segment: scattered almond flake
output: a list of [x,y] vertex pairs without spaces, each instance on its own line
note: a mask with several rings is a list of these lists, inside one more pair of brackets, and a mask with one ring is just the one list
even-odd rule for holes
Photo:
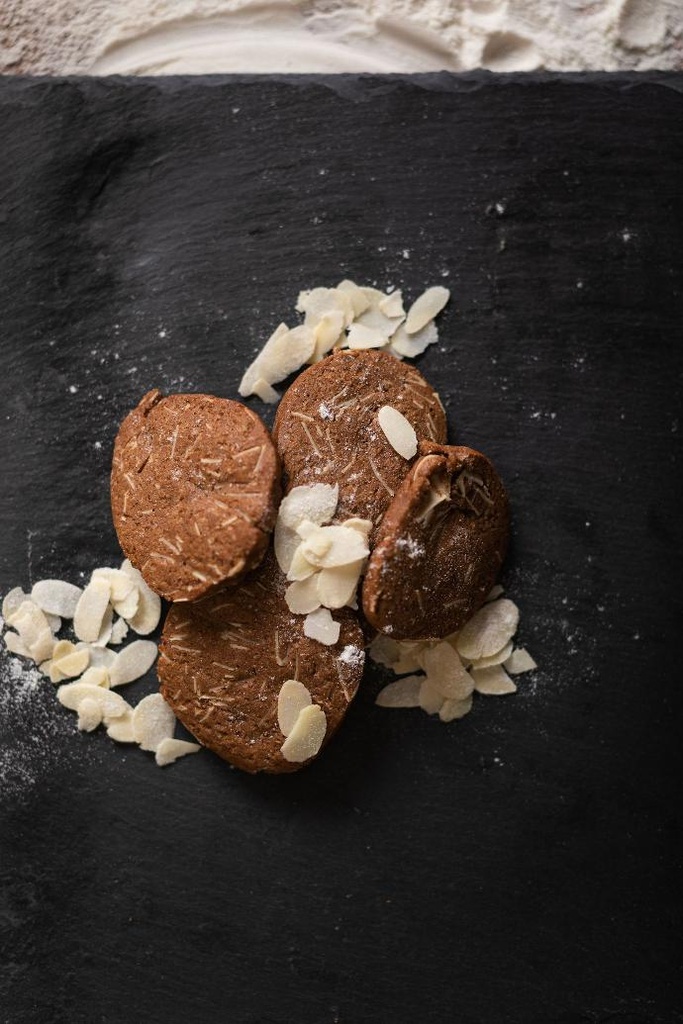
[[80,702],[78,709],[78,721],[77,726],[80,731],[90,732],[97,728],[102,722],[103,718],[103,710],[100,702],[89,697],[87,697]]
[[297,680],[288,680],[283,683],[278,695],[277,714],[279,727],[284,736],[288,737],[292,731],[303,708],[312,704],[311,694],[306,686]]
[[462,700],[472,692],[473,686],[472,679],[462,664],[456,652],[448,643],[442,642],[433,647],[427,648],[421,652],[421,662],[429,681],[438,692],[446,699]]
[[392,669],[396,675],[401,675],[412,672],[422,668],[422,660],[421,655],[425,645],[400,643],[399,645],[400,657],[391,665]]
[[109,671],[110,686],[115,687],[129,683],[143,676],[152,667],[157,655],[157,646],[153,641],[143,640],[136,640],[122,650],[116,657]]
[[439,713],[444,703],[444,697],[428,678],[424,678],[421,684],[419,695],[419,706],[428,714],[435,714]]
[[400,708],[419,707],[421,690],[425,677],[420,675],[410,675],[389,684],[384,687],[377,696],[376,704],[383,707]]
[[414,334],[420,330],[443,309],[449,300],[450,296],[450,291],[441,285],[428,288],[413,304],[408,311],[405,326],[408,334]]
[[301,548],[303,556],[312,564],[320,568],[331,568],[337,566],[348,565],[359,561],[369,556],[369,549],[366,539],[359,531],[341,526],[325,526],[316,528],[302,543]]
[[400,656],[398,642],[394,640],[382,633],[378,633],[371,642],[368,649],[371,659],[378,664],[391,668]]
[[401,357],[414,358],[423,353],[429,346],[438,342],[438,331],[435,324],[430,322],[422,329],[411,335],[407,333],[405,325],[400,325],[390,339],[390,350]]
[[318,593],[317,576],[309,574],[309,577],[292,582],[285,592],[285,600],[289,609],[293,614],[306,615],[314,611],[320,607],[321,601]]
[[352,305],[354,316],[357,317],[370,307],[370,301],[361,288],[355,282],[348,280],[344,280],[337,285],[337,291],[346,292]]
[[513,644],[511,640],[499,651],[492,655],[477,660],[471,663],[470,667],[474,669],[481,669],[495,666],[504,663],[511,656],[513,649]]
[[99,647],[81,642],[76,644],[76,649],[88,649],[90,654],[90,665],[94,667],[102,667],[109,669],[113,664],[117,656],[116,652],[113,651],[107,647]]
[[277,562],[282,572],[286,575],[289,571],[295,553],[301,543],[301,539],[298,535],[295,530],[285,526],[279,518],[275,523],[274,536],[274,550]]
[[379,308],[379,303],[387,297],[379,291],[378,296],[373,296],[369,308],[355,320],[354,325],[365,327],[377,332],[383,336],[385,344],[395,332],[402,321],[404,317],[393,318],[386,316]]
[[392,448],[406,460],[412,459],[417,454],[417,437],[414,428],[403,414],[392,406],[385,405],[380,408],[377,415],[379,425]]
[[310,363],[318,362],[334,348],[336,344],[340,341],[345,324],[345,316],[343,310],[331,310],[322,315],[314,327],[315,347],[312,355],[309,360]]
[[310,520],[305,519],[296,527],[296,532],[301,539],[305,540],[310,536],[315,533],[318,528],[318,525]]
[[110,604],[106,609],[99,635],[95,641],[91,645],[95,647],[105,648],[110,641],[113,625],[114,609]]
[[522,648],[518,648],[512,652],[510,656],[504,663],[504,667],[508,673],[514,675],[532,671],[538,667],[536,663],[526,649]]
[[31,658],[38,663],[50,658],[55,645],[55,640],[44,612],[29,598],[21,603],[18,608],[7,619],[7,624],[15,629],[28,651]]
[[128,634],[129,628],[128,623],[122,618],[118,618],[113,624],[109,643],[113,645],[117,645],[121,644]]
[[280,328],[273,334],[246,372],[239,387],[239,394],[245,397],[253,392],[253,384],[260,378],[272,385],[281,381],[307,363],[315,348],[315,336],[312,328],[305,324],[289,330],[280,331]]
[[81,677],[80,682],[101,687],[108,689],[110,685],[109,680],[109,673],[104,667],[98,666],[89,666]]
[[352,517],[340,523],[343,527],[356,530],[363,535],[366,539],[368,538],[372,528],[372,521],[370,520],[356,517]]
[[121,716],[109,722],[107,726],[107,733],[108,737],[120,743],[134,743],[135,741],[133,730],[133,711],[131,707]]
[[175,725],[175,715],[160,693],[154,693],[143,698],[133,710],[133,732],[135,741],[140,745],[143,750],[156,751],[162,740],[172,738]]
[[403,318],[405,315],[402,298],[402,291],[399,289],[388,295],[378,302],[379,311],[389,318]]
[[91,579],[79,599],[74,612],[73,626],[76,636],[84,642],[95,643],[99,638],[106,615],[109,609],[110,593],[110,585],[106,579],[96,577]]
[[135,581],[126,573],[123,570],[110,567],[102,567],[94,569],[90,578],[98,577],[105,579],[109,583],[110,589],[110,600],[112,604],[124,601],[136,588]]
[[263,378],[259,377],[252,386],[251,393],[256,395],[262,401],[267,404],[272,404],[277,402],[280,397],[279,393]]
[[114,601],[113,608],[117,615],[130,622],[135,616],[138,610],[140,602],[140,590],[134,585],[132,580],[130,581],[132,585],[130,590],[126,596],[120,600]]
[[37,582],[32,588],[31,597],[41,610],[47,613],[67,619],[73,618],[77,604],[82,594],[82,589],[65,581],[54,579],[48,579]]
[[304,635],[321,643],[327,646],[332,646],[338,642],[340,633],[340,623],[333,620],[330,611],[325,608],[320,608],[306,616],[303,627]]
[[165,738],[160,741],[155,752],[155,758],[156,764],[160,767],[164,767],[175,762],[179,758],[191,754],[199,752],[201,748],[199,744],[172,738]]
[[12,614],[17,611],[22,604],[27,600],[32,600],[31,596],[26,594],[21,587],[14,587],[5,596],[2,603],[2,617],[8,623]]
[[78,711],[81,702],[85,699],[90,698],[101,703],[103,717],[110,719],[116,719],[125,713],[129,706],[125,700],[118,694],[108,689],[79,681],[60,686],[57,691],[57,698],[62,705],[71,710]]
[[317,592],[320,604],[330,609],[338,609],[348,605],[355,595],[361,573],[365,563],[364,559],[349,564],[320,570],[314,578],[317,586]]
[[7,650],[16,655],[33,660],[30,650],[18,634],[10,631],[4,634],[4,640]]
[[297,311],[305,314],[305,324],[314,328],[322,317],[335,310],[340,310],[343,314],[345,327],[351,323],[355,315],[353,302],[349,291],[345,289],[319,287],[308,291],[300,291],[296,307]]
[[519,610],[513,602],[506,598],[500,598],[483,606],[465,625],[459,633],[457,644],[458,653],[467,660],[474,661],[496,653],[510,640],[516,631],[519,619]]
[[325,713],[319,705],[311,704],[301,710],[292,729],[281,748],[282,755],[288,762],[299,763],[304,762],[317,755],[320,750],[326,734],[327,724]]
[[439,717],[442,722],[447,723],[462,718],[471,711],[473,703],[472,695],[460,700],[449,699],[445,700],[439,712]]
[[268,383],[272,383],[265,374],[261,372],[261,361],[264,354],[268,352],[270,346],[271,351],[280,339],[288,334],[289,330],[286,324],[281,322],[266,342],[264,346],[255,359],[248,367],[243,376],[238,389],[240,394],[245,397],[253,393],[253,389],[256,382],[264,380]]
[[62,656],[57,659],[53,654],[52,665],[63,677],[72,678],[80,676],[88,667],[90,659],[89,651],[84,649],[78,650],[74,649],[73,651]]
[[306,557],[303,550],[301,540],[299,543],[291,559],[289,569],[286,575],[288,580],[293,581],[304,581],[311,577],[316,571],[316,566],[312,565]]
[[474,686],[477,692],[486,695],[501,695],[515,692],[517,688],[501,664],[487,668],[478,669],[472,668],[471,673],[474,682]]
[[139,592],[139,602],[136,614],[128,621],[131,628],[139,635],[148,635],[158,626],[161,615],[161,599],[147,584],[139,570],[133,567],[129,560],[125,559],[121,566],[121,570],[132,578],[136,584]]
[[47,621],[51,631],[54,635],[58,633],[62,626],[62,619],[58,616],[48,612],[44,612]]
[[339,489],[337,484],[315,484],[296,486],[283,498],[278,511],[278,520],[284,526],[295,530],[305,519],[318,526],[332,519],[337,509]]
[[364,350],[376,348],[382,348],[388,340],[389,334],[376,328],[363,325],[358,322],[354,322],[349,328],[347,336],[347,345],[350,350]]
[[491,602],[499,597],[504,593],[504,589],[502,585],[497,584],[492,587],[485,600],[485,603]]

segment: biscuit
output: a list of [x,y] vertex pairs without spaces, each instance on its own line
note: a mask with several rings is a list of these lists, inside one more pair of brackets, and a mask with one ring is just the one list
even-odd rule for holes
[[332,355],[313,365],[298,377],[283,396],[276,416],[273,434],[286,476],[288,490],[297,485],[320,483],[339,484],[338,522],[353,517],[370,519],[376,528],[411,465],[389,443],[378,423],[378,411],[384,406],[393,406],[410,421],[418,437],[440,442],[446,441],[446,417],[438,396],[417,370],[388,353],[376,351],[335,351]]
[[509,509],[506,491],[492,464],[483,454],[468,448],[421,443],[419,456],[397,492],[380,525],[363,584],[362,608],[371,626],[397,640],[438,640],[460,629],[485,600],[503,563],[509,539]]
[[229,589],[188,604],[172,606],[165,622],[157,667],[162,693],[178,718],[200,742],[237,767],[249,772],[291,773],[309,762],[291,763],[279,751],[285,739],[278,725],[277,709],[279,690],[287,679],[298,679],[309,689],[313,702],[321,706],[327,718],[326,743],[340,725],[360,683],[364,660],[364,639],[354,613],[347,608],[334,613],[341,626],[340,639],[331,647],[303,635],[304,618],[290,613],[283,597],[286,582],[271,551],[262,565],[237,589]]
[[223,584],[236,582],[263,559],[275,521],[280,495],[279,460],[267,429],[254,412],[237,402],[201,394],[178,394],[165,397],[156,389],[149,392],[122,423],[115,442],[111,481],[112,517],[122,549],[153,590],[171,601],[192,600]]

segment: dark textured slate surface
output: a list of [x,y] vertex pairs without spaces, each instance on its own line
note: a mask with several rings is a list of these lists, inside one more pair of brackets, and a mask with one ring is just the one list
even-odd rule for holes
[[681,672],[677,638],[681,607],[680,431],[683,214],[683,79],[676,76],[528,78],[426,76],[418,79],[5,80],[0,85],[0,389],[1,399],[0,580],[3,590],[53,573],[70,577],[118,557],[108,512],[107,473],[115,425],[147,388],[206,390],[231,397],[250,353],[292,309],[298,289],[349,277],[418,290],[429,283],[448,283],[455,298],[442,320],[442,346],[419,363],[447,401],[454,435],[493,456],[511,489],[516,533],[505,582],[522,609],[521,637],[542,666],[513,699],[478,701],[472,716],[447,728],[419,713],[376,710],[370,677],[343,731],[313,768],[293,778],[246,778],[205,753],[160,772],[141,751],[117,749],[101,735],[78,737],[47,683],[31,700],[2,661],[2,856],[0,1021],[4,1024],[293,1024],[456,1021],[460,1024],[665,1024],[681,1020],[680,899]]

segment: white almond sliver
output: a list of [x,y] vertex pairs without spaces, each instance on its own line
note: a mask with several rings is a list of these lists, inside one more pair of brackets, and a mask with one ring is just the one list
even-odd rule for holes
[[267,404],[273,404],[278,402],[280,397],[279,393],[263,378],[259,377],[254,383],[252,387],[251,393],[256,395],[262,401]]
[[526,649],[522,648],[518,648],[512,652],[510,656],[504,663],[504,668],[512,675],[520,674],[525,672],[532,671],[538,667],[536,663]]
[[463,666],[457,653],[450,644],[443,642],[435,646],[421,651],[421,662],[430,682],[434,687],[445,699],[464,700],[472,691],[473,686],[471,678]]
[[63,677],[74,678],[81,675],[88,667],[90,659],[90,654],[87,649],[75,650],[57,659],[53,653],[52,665]]
[[289,329],[286,324],[280,323],[256,357],[248,367],[243,376],[238,389],[240,394],[244,397],[246,397],[253,393],[254,384],[259,380],[265,379],[268,383],[272,383],[262,371],[261,363],[263,355],[269,348],[277,344],[278,340],[289,333]]
[[15,587],[8,592],[3,599],[1,613],[4,620],[8,622],[10,618],[26,600],[32,600],[32,597],[25,593],[21,587]]
[[352,281],[348,280],[344,280],[337,285],[337,291],[345,292],[348,296],[353,309],[354,317],[361,315],[370,305],[370,301],[362,289]]
[[134,618],[138,610],[140,602],[140,592],[137,586],[130,579],[131,588],[127,595],[123,598],[114,602],[113,608],[117,615],[129,622]]
[[336,566],[347,565],[361,560],[368,556],[369,550],[365,537],[355,529],[351,529],[341,526],[319,527],[304,540],[301,546],[301,552],[310,563],[321,568],[331,568]]
[[32,659],[31,652],[25,643],[17,633],[9,631],[4,634],[4,642],[6,647],[12,654],[30,659]]
[[155,751],[163,739],[172,738],[175,725],[175,715],[160,693],[155,693],[144,697],[133,710],[133,729],[135,741],[140,745],[143,750]]
[[281,748],[281,752],[286,761],[297,763],[302,763],[317,755],[325,738],[327,727],[326,717],[324,711],[319,705],[312,704],[301,710],[292,729]]
[[92,643],[96,642],[100,635],[105,617],[109,608],[110,594],[110,583],[102,577],[94,577],[88,584],[82,594],[75,608],[73,626],[76,636],[82,641]]
[[340,623],[334,621],[329,610],[325,608],[320,608],[306,616],[303,627],[304,635],[321,643],[327,646],[332,646],[338,642],[340,633]]
[[364,563],[364,559],[347,565],[321,569],[314,578],[320,604],[330,609],[338,609],[347,605],[354,597]]
[[[403,317],[392,318],[385,315],[379,308],[379,303],[383,301],[386,297],[383,292],[376,292],[372,299],[369,308],[357,318],[353,326],[357,325],[371,329],[377,332],[384,337],[385,343],[393,335],[403,319]],[[369,292],[374,291],[369,288]]]
[[406,460],[412,459],[417,454],[417,437],[414,428],[400,411],[391,406],[384,406],[379,409],[377,416],[379,425],[392,448]]
[[517,688],[501,664],[487,668],[471,670],[474,686],[477,692],[484,695],[502,695],[515,692]]
[[152,667],[157,655],[157,646],[153,641],[141,640],[136,640],[122,650],[116,657],[109,671],[110,686],[115,687],[129,683],[143,676]]
[[97,647],[93,645],[80,642],[76,645],[76,649],[88,649],[90,654],[90,663],[91,667],[103,667],[108,670],[113,664],[117,656],[116,652],[113,651],[107,647]]
[[302,543],[300,540],[298,545],[292,556],[287,574],[287,579],[291,581],[302,581],[307,579],[316,572],[316,566],[312,564],[306,557],[302,548]]
[[519,619],[519,610],[513,602],[506,598],[500,598],[483,606],[465,625],[460,632],[456,643],[458,652],[461,656],[469,661],[474,661],[495,654],[510,640],[516,631]]
[[146,635],[152,632],[158,625],[161,615],[161,599],[147,584],[139,570],[132,566],[129,560],[125,559],[121,566],[121,570],[132,578],[137,586],[139,593],[139,604],[134,616],[128,621],[132,629],[139,635]]
[[128,624],[124,618],[118,618],[113,624],[109,643],[113,645],[117,645],[121,644],[128,634],[129,628]]
[[110,586],[110,599],[113,604],[124,601],[135,587],[135,582],[129,575],[121,570],[110,567],[102,567],[94,570],[90,578],[99,577],[107,580]]
[[106,647],[110,640],[113,627],[114,609],[110,604],[106,609],[98,638],[93,642],[92,646],[102,648]]
[[390,318],[405,317],[405,312],[402,299],[402,291],[399,289],[388,295],[379,301],[378,308],[381,313]]
[[268,342],[258,357],[259,371],[258,375],[272,385],[281,381],[306,364],[315,349],[315,335],[312,327],[305,324],[294,328]]
[[103,719],[103,711],[100,702],[89,697],[87,697],[80,702],[78,709],[78,719],[77,728],[81,731],[91,732],[101,724]]
[[375,703],[380,706],[391,708],[408,708],[420,706],[420,693],[425,676],[411,675],[386,685],[377,696]]
[[48,612],[44,612],[46,618],[51,631],[53,635],[58,633],[62,626],[62,619],[58,616]]
[[107,726],[107,735],[116,742],[125,743],[134,743],[135,739],[133,729],[133,711],[132,708],[119,717],[110,721]]
[[407,643],[399,642],[399,658],[395,661],[391,667],[393,671],[396,675],[403,675],[417,670],[422,668],[422,653],[426,645],[418,643]]
[[356,530],[360,533],[367,539],[371,531],[373,525],[371,520],[356,517],[352,517],[339,524],[346,528]]
[[461,718],[470,712],[473,704],[473,699],[471,695],[461,700],[446,699],[439,712],[439,717],[442,722],[447,723]]
[[511,655],[513,650],[513,643],[510,641],[499,651],[492,655],[476,660],[471,663],[470,668],[475,669],[482,669],[505,663]]
[[295,553],[301,543],[301,539],[298,535],[295,530],[288,527],[278,518],[275,525],[274,534],[274,548],[276,559],[281,570],[286,575],[289,570]]
[[399,646],[396,641],[382,633],[378,633],[371,642],[368,648],[368,652],[371,659],[376,663],[391,668],[400,657]]
[[315,347],[312,355],[309,360],[310,363],[318,362],[333,349],[341,337],[345,321],[344,313],[340,310],[332,310],[323,315],[314,327]]
[[109,687],[109,675],[107,670],[103,667],[89,666],[80,678],[80,683],[85,683],[108,689]]
[[33,587],[31,593],[31,598],[44,612],[64,618],[73,618],[77,604],[83,592],[81,588],[65,581],[54,579],[48,579],[37,582]]
[[314,611],[320,607],[321,601],[318,593],[317,580],[315,576],[311,574],[308,578],[292,582],[285,592],[285,600],[289,609],[293,614],[306,615]]
[[160,767],[164,767],[175,762],[179,758],[191,754],[199,752],[201,748],[199,744],[172,738],[166,738],[161,740],[156,749],[155,754],[155,758],[156,764]]
[[437,690],[429,679],[424,678],[421,684],[419,695],[419,705],[427,714],[438,714],[444,703],[444,696]]
[[400,325],[390,340],[390,347],[393,353],[408,358],[415,358],[426,350],[428,346],[438,342],[438,331],[434,322],[429,322],[426,326],[412,335],[408,334],[404,325]]
[[49,624],[44,612],[30,598],[26,598],[6,619],[7,624],[17,631],[29,648],[33,645],[44,631],[50,629]]
[[57,691],[57,697],[60,703],[68,709],[77,711],[82,701],[89,698],[99,702],[105,719],[115,719],[123,715],[130,707],[126,701],[115,692],[99,686],[80,682],[61,685]]
[[285,737],[289,736],[295,725],[301,711],[306,707],[312,704],[311,694],[305,685],[295,680],[288,680],[283,683],[278,695],[277,713],[279,728]]
[[354,322],[348,330],[347,341],[348,348],[354,350],[364,350],[383,347],[386,343],[390,333],[382,331],[370,326],[366,326],[358,322]]
[[442,286],[436,286],[428,289],[413,303],[408,312],[405,326],[408,334],[413,334],[420,330],[444,308],[450,297],[450,291]]
[[337,509],[339,489],[337,484],[313,484],[294,487],[283,499],[278,510],[278,521],[295,531],[305,519],[316,525],[320,525],[332,519]]

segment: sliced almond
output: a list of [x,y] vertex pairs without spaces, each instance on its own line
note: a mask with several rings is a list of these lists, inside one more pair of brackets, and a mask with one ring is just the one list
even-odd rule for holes
[[91,732],[101,724],[103,719],[103,710],[100,702],[89,697],[87,697],[80,702],[78,709],[78,719],[77,728],[81,731]]
[[442,722],[447,723],[463,717],[470,712],[473,704],[473,699],[471,695],[461,700],[446,699],[443,704],[439,712],[439,717]]
[[404,643],[402,642],[398,644],[400,657],[395,661],[391,667],[395,674],[402,675],[406,673],[413,672],[422,667],[422,653],[426,645],[419,643]]
[[315,577],[315,581],[320,604],[330,609],[338,609],[347,605],[355,595],[365,559],[345,565],[321,569]]
[[[7,649],[13,654],[33,660],[31,652],[28,647],[18,634],[8,630],[4,635],[4,642]],[[42,672],[42,664],[41,669]]]
[[435,324],[430,322],[425,327],[411,335],[407,331],[405,325],[400,325],[390,339],[390,347],[393,352],[401,357],[414,358],[423,353],[429,346],[438,342],[438,330]]
[[364,350],[378,348],[382,348],[388,340],[389,334],[376,328],[370,326],[366,326],[355,321],[348,330],[347,341],[348,348],[354,350]]
[[398,708],[420,707],[420,693],[425,677],[421,675],[410,675],[389,684],[384,687],[377,696],[376,704],[383,707]]
[[21,603],[17,609],[7,618],[7,624],[17,631],[25,647],[30,652],[30,656],[36,663],[40,663],[51,657],[56,642],[45,614],[29,597]]
[[400,655],[398,642],[382,633],[378,633],[371,642],[368,649],[368,653],[373,661],[386,667],[392,667],[395,661],[399,659]]
[[424,678],[421,685],[419,695],[419,705],[428,714],[435,714],[439,713],[444,703],[444,697],[428,678]]
[[57,659],[53,656],[52,663],[53,667],[64,677],[69,678],[74,678],[79,676],[88,668],[90,657],[88,649],[75,650]]
[[526,649],[522,648],[518,648],[512,652],[510,656],[504,663],[504,667],[508,673],[514,675],[532,671],[538,667],[536,663]]
[[467,623],[460,632],[457,641],[457,650],[462,657],[472,662],[491,655],[502,649],[512,637],[516,631],[519,619],[519,610],[513,602],[506,598],[501,598],[484,605]]
[[143,676],[152,666],[158,653],[157,646],[153,641],[143,640],[136,640],[123,649],[116,657],[109,671],[110,686],[115,687],[129,683]]
[[76,649],[88,649],[90,656],[90,663],[91,667],[103,667],[108,670],[113,664],[117,656],[116,652],[107,647],[97,647],[93,645],[80,642],[76,644]]
[[107,735],[112,739],[120,743],[135,743],[133,727],[133,709],[129,708],[124,714],[117,718],[110,721],[107,727]]
[[285,592],[285,600],[289,609],[293,614],[306,615],[320,608],[321,602],[318,592],[317,577],[310,574],[308,578],[292,582]]
[[83,673],[80,679],[80,682],[101,687],[106,689],[110,688],[108,671],[104,667],[98,666],[89,666]]
[[305,323],[314,328],[322,317],[335,310],[340,310],[343,314],[345,326],[350,324],[354,318],[355,314],[354,307],[350,292],[346,289],[320,287],[299,293],[296,310],[305,314]]
[[337,509],[339,489],[337,484],[313,484],[294,487],[283,499],[278,510],[278,521],[295,531],[303,521],[307,520],[316,525],[320,525],[332,519]]
[[405,327],[408,334],[414,334],[420,330],[442,310],[450,299],[450,291],[443,286],[435,286],[427,289],[413,304],[408,311]]
[[135,740],[143,750],[156,751],[162,740],[172,737],[175,726],[175,717],[172,710],[159,693],[154,693],[143,698],[133,710],[133,731]]
[[291,581],[302,581],[306,580],[316,572],[317,567],[310,562],[306,556],[301,541],[300,542],[293,554],[287,574],[287,579]]
[[160,741],[155,752],[155,758],[156,764],[160,767],[164,767],[175,762],[179,758],[187,755],[199,752],[202,748],[199,744],[172,738],[165,738]]
[[513,643],[510,641],[499,651],[492,655],[477,660],[471,663],[470,668],[475,669],[481,669],[490,667],[504,663],[511,656],[513,649]]
[[21,587],[15,587],[8,592],[3,599],[1,613],[4,620],[8,622],[11,615],[13,615],[26,600],[34,600],[30,595],[26,594]]
[[285,737],[289,736],[295,725],[301,711],[312,703],[311,695],[307,687],[297,680],[288,680],[283,683],[278,695],[277,713],[279,728]]
[[121,566],[121,570],[133,579],[139,591],[139,601],[137,610],[129,622],[130,627],[139,635],[149,635],[157,626],[161,616],[161,599],[147,584],[139,571],[131,565],[129,560],[125,559]]
[[110,599],[113,604],[124,601],[132,591],[136,588],[135,581],[126,573],[121,570],[110,567],[103,567],[93,570],[92,577],[100,577],[107,580],[110,586]]
[[516,685],[506,672],[502,665],[497,665],[487,668],[478,669],[472,668],[471,673],[474,682],[474,686],[477,692],[484,695],[502,695],[515,692],[517,688]]
[[64,618],[71,619],[74,615],[76,607],[83,591],[80,587],[58,579],[47,579],[38,582],[32,587],[31,598],[44,612]]
[[126,701],[118,694],[106,688],[78,681],[60,686],[57,692],[57,697],[60,703],[68,709],[77,711],[82,701],[88,698],[100,702],[105,719],[115,719],[123,715],[130,707]]
[[301,710],[292,729],[281,748],[281,752],[286,761],[297,763],[302,763],[317,755],[320,750],[326,734],[327,726],[325,713],[319,705],[311,704]]
[[113,607],[117,615],[131,623],[137,613],[140,602],[140,590],[130,579],[131,588],[126,596],[120,600],[114,602]]
[[[390,318],[379,310],[379,304],[387,297],[381,292],[376,292],[372,296],[369,308],[357,318],[353,326],[361,326],[373,330],[383,337],[385,344],[395,332],[404,317]],[[376,290],[368,289],[367,293],[371,293]]]
[[129,627],[124,618],[118,618],[113,624],[109,643],[113,645],[120,645],[126,637],[129,631]]
[[110,604],[105,611],[99,635],[91,646],[105,648],[110,640],[113,627],[114,609]]
[[48,612],[44,612],[47,621],[51,631],[54,635],[58,633],[62,626],[62,619],[58,616]]
[[327,646],[335,645],[338,642],[340,633],[340,623],[333,620],[330,611],[325,608],[320,608],[307,615],[304,621],[304,635],[321,643]]
[[284,574],[288,573],[295,553],[301,543],[301,539],[294,529],[287,527],[278,517],[274,531],[274,548],[276,559],[281,570]]
[[334,348],[341,337],[345,322],[344,313],[340,310],[331,310],[321,316],[314,328],[315,347],[309,362],[313,363],[319,361]]
[[239,387],[239,393],[244,396],[253,393],[253,384],[261,378],[271,385],[280,382],[307,363],[315,348],[315,335],[311,326],[305,324],[289,330],[282,331],[279,327],[265,345],[245,374]]
[[379,409],[377,416],[379,425],[389,443],[397,453],[407,460],[411,459],[417,454],[417,437],[414,428],[403,414],[392,406],[384,406]]
[[370,307],[370,301],[361,288],[351,280],[344,280],[337,285],[337,291],[343,292],[347,293],[353,309],[354,316],[357,317]]
[[379,311],[389,318],[401,318],[405,316],[405,312],[402,299],[402,291],[399,289],[384,297],[378,304]]
[[75,608],[73,625],[76,636],[84,642],[95,643],[99,638],[106,615],[109,608],[110,594],[110,586],[108,580],[101,577],[93,577],[81,595]]
[[278,402],[280,397],[279,393],[263,378],[259,377],[252,385],[251,393],[256,395],[262,402],[269,404],[273,404]]
[[356,517],[352,517],[340,523],[343,527],[356,530],[363,535],[366,539],[368,538],[372,528],[372,521],[370,520]]
[[472,691],[473,686],[472,679],[462,664],[458,655],[450,644],[443,642],[433,647],[427,648],[421,652],[421,662],[430,682],[443,698],[461,700],[467,697]]
[[368,556],[369,550],[366,539],[359,531],[341,526],[324,526],[312,531],[302,543],[301,552],[310,563],[320,568],[330,568],[357,562]]

